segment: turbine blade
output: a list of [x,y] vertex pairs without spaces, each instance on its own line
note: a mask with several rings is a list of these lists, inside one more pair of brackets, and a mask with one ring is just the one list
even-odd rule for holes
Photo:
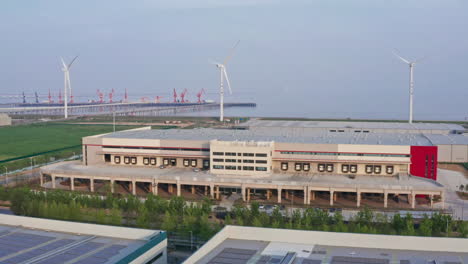
[[66,63],[65,62],[61,56],[60,60],[61,59],[62,64],[65,70],[66,69],[67,69]]
[[229,93],[232,94],[232,90],[230,84],[228,76],[225,68],[223,66],[222,70],[225,77],[226,81],[228,85]]
[[77,56],[69,63],[68,68],[69,69],[77,58],[79,57]]
[[413,63],[418,63],[427,59],[427,56],[424,56],[414,61]]
[[396,48],[393,52],[394,55],[404,62],[408,64],[412,63],[399,55],[399,52]]
[[222,64],[226,65],[229,60],[230,60],[234,53],[234,52],[240,41],[239,39],[231,50],[229,54],[224,61],[224,63]]

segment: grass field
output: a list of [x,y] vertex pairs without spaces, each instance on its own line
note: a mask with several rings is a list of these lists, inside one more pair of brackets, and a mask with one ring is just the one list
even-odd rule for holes
[[[48,123],[46,124],[38,124],[4,127],[0,128],[0,160],[33,154],[81,144],[81,137],[110,132],[114,131],[112,125],[78,125],[60,124]],[[135,128],[132,126],[116,126],[116,130],[121,130]]]

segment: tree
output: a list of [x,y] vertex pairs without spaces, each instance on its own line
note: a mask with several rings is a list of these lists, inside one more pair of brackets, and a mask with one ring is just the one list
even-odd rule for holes
[[404,229],[403,234],[406,235],[410,235],[410,236],[415,234],[414,225],[414,223],[412,215],[408,212],[403,220],[404,222]]
[[161,227],[164,230],[169,231],[167,232],[175,231],[177,226],[177,222],[176,221],[175,222],[173,217],[169,211],[166,211],[166,212],[163,219],[163,223]]
[[110,224],[113,225],[118,226],[122,225],[122,214],[120,208],[119,210],[116,206],[112,208],[110,212]]
[[230,213],[227,213],[226,217],[225,218],[225,222],[224,220],[225,225],[232,225],[232,219],[230,215]]
[[432,222],[430,218],[426,215],[424,215],[424,217],[419,226],[419,228],[418,230],[420,235],[423,236],[431,236],[432,234]]
[[149,228],[149,214],[147,208],[143,205],[141,205],[138,210],[136,221],[136,225],[141,228]]
[[391,222],[392,227],[398,235],[399,234],[400,234],[404,228],[405,223],[404,222],[399,213],[397,213],[393,216],[392,220],[392,224]]

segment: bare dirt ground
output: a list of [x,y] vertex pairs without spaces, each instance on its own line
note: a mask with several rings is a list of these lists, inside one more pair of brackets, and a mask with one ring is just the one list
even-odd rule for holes
[[462,173],[465,177],[466,178],[468,179],[468,170],[465,169],[462,165],[458,164],[438,164],[438,167],[441,169],[443,169],[455,171]]

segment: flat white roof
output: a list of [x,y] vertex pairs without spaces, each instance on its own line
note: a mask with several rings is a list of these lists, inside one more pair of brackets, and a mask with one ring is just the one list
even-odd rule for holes
[[296,259],[292,262],[283,262],[287,263],[296,263],[319,264],[324,263],[338,264],[342,263],[373,264],[405,263],[409,264],[432,263],[468,263],[468,240],[460,238],[426,237],[379,235],[294,230],[235,226],[227,226],[183,263],[187,264],[246,263],[284,263],[280,261],[290,256]]
[[280,127],[325,128],[336,128],[334,129],[343,128],[366,129],[388,129],[411,130],[432,130],[463,131],[465,130],[463,126],[455,124],[439,123],[415,123],[385,122],[362,122],[340,121],[306,121],[272,120],[251,119],[245,123],[240,124],[239,126],[256,127]]

